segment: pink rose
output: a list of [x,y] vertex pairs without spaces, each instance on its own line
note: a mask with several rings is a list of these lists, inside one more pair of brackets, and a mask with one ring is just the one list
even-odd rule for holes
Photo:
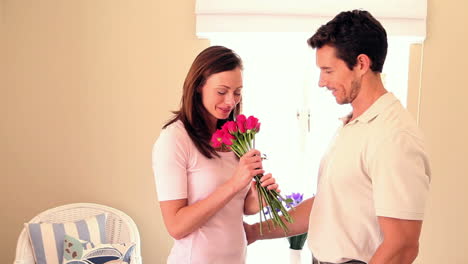
[[233,135],[238,132],[238,130],[237,123],[233,121],[229,121],[224,125],[226,125],[229,132],[229,133]]
[[236,138],[232,135],[229,133],[224,133],[222,139],[222,143],[228,146],[230,146],[234,143],[233,142]]
[[241,114],[242,115],[238,115],[236,119],[237,119],[236,123],[240,133],[245,133],[246,131],[245,122],[246,124],[246,119],[245,115]]
[[221,130],[225,133],[229,133],[228,126],[227,127],[227,122],[225,123],[224,124],[221,128],[220,130]]
[[258,119],[253,116],[249,116],[246,121],[246,128],[247,130],[251,130],[255,129],[258,123]]
[[221,130],[217,130],[213,135],[211,141],[214,148],[219,148],[222,144],[223,135],[226,134]]

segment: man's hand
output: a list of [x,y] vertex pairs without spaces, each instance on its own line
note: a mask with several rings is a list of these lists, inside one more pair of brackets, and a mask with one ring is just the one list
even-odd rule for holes
[[[308,228],[310,212],[311,212],[313,205],[314,197],[307,199],[301,203],[293,210],[289,211],[291,216],[294,220],[294,223],[287,223],[289,230],[287,236],[291,236],[301,234],[307,232]],[[281,238],[286,236],[284,232],[281,228],[277,228],[269,230],[268,227],[268,223],[264,222],[262,223],[263,229],[263,234],[264,235],[260,236],[260,224],[256,223],[252,225],[250,225],[244,222],[244,228],[248,244],[253,243],[258,240]],[[269,221],[272,226],[273,224],[269,218]]]
[[258,240],[259,232],[256,228],[255,225],[257,224],[251,225],[244,222],[243,225],[244,225],[244,229],[245,231],[248,244],[249,245],[253,243]]

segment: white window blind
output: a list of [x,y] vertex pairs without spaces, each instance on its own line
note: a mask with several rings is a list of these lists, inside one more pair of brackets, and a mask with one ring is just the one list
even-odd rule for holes
[[426,35],[427,0],[304,0],[292,0],[288,1],[282,0],[196,0],[196,16],[197,36],[204,38],[212,33],[227,32],[314,32],[320,25],[324,24],[340,12],[356,9],[363,9],[368,11],[381,22],[386,29],[389,36],[399,36],[412,37],[415,42],[422,42]]

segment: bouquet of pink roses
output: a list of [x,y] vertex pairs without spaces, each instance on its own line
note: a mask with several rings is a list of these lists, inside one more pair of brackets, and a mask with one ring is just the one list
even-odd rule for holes
[[[253,147],[255,136],[259,131],[260,125],[257,118],[250,116],[247,118],[243,115],[238,115],[236,121],[229,121],[224,124],[221,129],[219,129],[212,135],[212,143],[215,148],[222,147],[226,147],[232,150],[238,157],[242,157],[246,153]],[[262,220],[266,221],[268,216],[272,219],[273,227],[277,226],[281,227],[286,234],[288,232],[288,228],[281,218],[280,213],[282,214],[287,222],[292,223],[293,219],[289,214],[283,203],[288,204],[293,202],[291,198],[285,199],[275,190],[269,190],[266,188],[261,186],[260,179],[263,175],[257,175],[253,178],[256,180],[256,188],[258,193],[259,207],[262,208],[264,204],[270,208],[271,208],[271,214],[268,214],[261,210],[260,217],[260,233],[262,236]],[[269,222],[267,222],[269,230],[271,230]]]

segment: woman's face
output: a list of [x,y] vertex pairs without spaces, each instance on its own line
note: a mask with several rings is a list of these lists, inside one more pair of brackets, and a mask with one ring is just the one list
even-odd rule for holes
[[202,100],[203,105],[209,114],[208,118],[210,121],[211,125],[215,127],[218,119],[227,119],[241,99],[241,91],[243,83],[242,80],[242,72],[240,68],[235,68],[234,70],[217,73],[209,76],[205,83],[205,85],[201,88]]

